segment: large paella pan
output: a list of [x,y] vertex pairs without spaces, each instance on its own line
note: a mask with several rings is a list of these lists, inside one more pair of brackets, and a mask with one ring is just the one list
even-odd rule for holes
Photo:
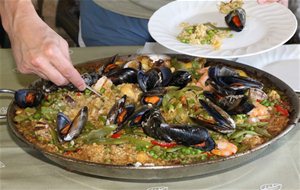
[[62,88],[45,81],[37,81],[27,89],[5,92],[14,92],[15,99],[8,108],[8,122],[14,134],[30,146],[36,149],[50,159],[67,169],[100,176],[128,179],[165,179],[186,177],[207,174],[231,168],[247,162],[258,155],[270,145],[290,131],[296,125],[299,109],[299,104],[297,96],[290,87],[275,77],[263,71],[231,61],[223,60],[204,59],[182,55],[128,55],[124,56],[115,56],[81,64],[77,67],[88,84],[97,91],[97,95],[88,90],[79,93],[71,84]]

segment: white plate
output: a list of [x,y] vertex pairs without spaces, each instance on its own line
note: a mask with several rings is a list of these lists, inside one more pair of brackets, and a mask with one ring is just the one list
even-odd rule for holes
[[241,58],[236,61],[238,62],[253,66],[268,72],[277,77],[289,85],[294,91],[300,92],[300,45],[284,45],[273,50],[259,55]]
[[242,32],[233,32],[234,37],[223,40],[223,44],[219,50],[214,50],[211,46],[205,45],[191,45],[182,43],[175,38],[180,33],[182,29],[179,25],[183,22],[187,22],[191,24],[197,24],[209,22],[217,23],[218,26],[225,26],[224,15],[218,12],[218,1],[207,1],[200,0],[188,1],[184,1],[174,1],[162,7],[153,14],[148,23],[148,28],[151,35],[157,42],[170,49],[181,53],[196,56],[211,58],[234,58],[252,55],[268,51],[281,45],[291,38],[296,31],[297,21],[294,15],[289,9],[278,3],[274,3],[261,5],[257,4],[256,1],[245,1],[243,7],[245,10],[247,15],[246,20],[246,26]]

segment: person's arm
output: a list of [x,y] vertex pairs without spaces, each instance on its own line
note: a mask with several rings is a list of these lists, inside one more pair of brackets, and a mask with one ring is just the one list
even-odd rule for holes
[[5,30],[8,34],[10,39],[15,60],[18,70],[22,73],[34,73],[45,79],[51,80],[53,82],[57,85],[64,85],[70,82],[74,84],[79,90],[85,90],[85,84],[79,73],[73,66],[70,59],[67,42],[54,31],[45,23],[40,18],[37,14],[31,1],[32,0],[0,0],[0,14],[3,26]]

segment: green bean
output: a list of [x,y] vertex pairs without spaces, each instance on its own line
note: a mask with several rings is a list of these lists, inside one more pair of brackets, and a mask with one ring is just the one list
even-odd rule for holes
[[33,116],[34,117],[32,118],[37,120],[42,118],[40,117],[42,117],[40,112],[36,112]]
[[26,115],[24,114],[18,114],[20,115],[16,115],[14,118],[14,121],[18,123],[19,123],[28,119],[30,118]]
[[254,123],[248,123],[238,124],[235,126],[239,127],[248,128],[253,127],[264,126],[268,125],[268,122],[258,122]]
[[60,144],[60,142],[58,140],[57,132],[52,128],[51,127],[49,128],[52,139],[52,143],[57,147],[59,148],[57,149],[64,151],[64,152],[69,151],[74,151],[78,148],[74,147],[70,147],[66,148]]
[[263,128],[257,127],[255,127],[254,131],[261,135],[266,136],[264,137],[269,137],[269,138],[273,136],[267,131],[268,130]]

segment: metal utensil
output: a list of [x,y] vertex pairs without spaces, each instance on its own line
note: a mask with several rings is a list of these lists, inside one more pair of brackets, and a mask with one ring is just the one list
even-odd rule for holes
[[86,86],[87,90],[88,89],[94,93],[98,96],[101,97],[101,94],[100,94],[95,90],[91,87],[87,85]]

